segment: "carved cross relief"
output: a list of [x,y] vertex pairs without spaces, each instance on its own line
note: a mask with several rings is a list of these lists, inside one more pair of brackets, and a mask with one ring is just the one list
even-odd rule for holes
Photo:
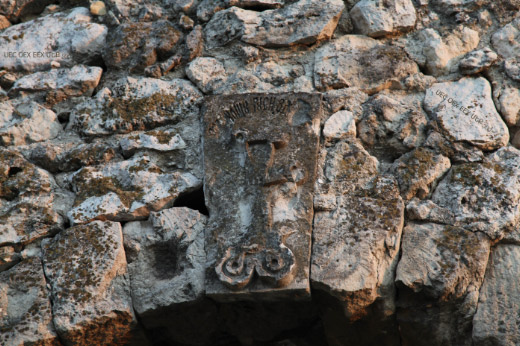
[[319,96],[310,94],[247,94],[249,95],[217,96],[207,99],[204,114],[204,142],[205,188],[207,203],[210,213],[209,227],[206,233],[207,266],[207,294],[219,296],[232,296],[257,292],[297,291],[308,292],[308,270],[310,255],[311,227],[313,213],[312,201],[318,145],[320,101]]

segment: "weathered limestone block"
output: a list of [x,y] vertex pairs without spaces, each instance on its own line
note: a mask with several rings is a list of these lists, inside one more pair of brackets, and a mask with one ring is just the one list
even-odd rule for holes
[[473,51],[467,54],[460,60],[459,67],[461,73],[466,75],[475,74],[479,73],[487,69],[497,61],[498,55],[489,48],[485,46],[485,48]]
[[378,176],[379,161],[366,151],[358,140],[353,139],[348,142],[339,142],[335,146],[322,150],[314,203],[315,211],[311,265],[311,283],[314,289],[313,293],[320,305],[327,341],[330,345],[361,344],[375,344],[398,345],[398,339],[394,319],[395,307],[394,274],[404,217],[404,206],[394,178]]
[[72,110],[68,130],[72,129],[84,135],[93,136],[106,135],[116,133],[127,133],[133,131],[151,129],[158,126],[177,123],[185,119],[198,118],[199,114],[199,105],[202,100],[202,94],[188,81],[180,79],[165,81],[153,78],[140,78],[126,77],[117,81],[110,92],[108,89],[101,90],[95,97],[80,104]]
[[17,100],[0,102],[0,144],[4,146],[21,145],[48,140],[56,137],[62,128],[54,112],[34,102],[20,99]]
[[234,7],[217,12],[205,27],[205,41],[209,48],[213,48],[223,46],[232,41],[238,39],[250,44],[269,47],[282,47],[300,44],[310,45],[323,40],[329,39],[332,35],[344,8],[343,2],[339,0],[325,0],[317,2],[310,0],[299,0],[282,8],[257,12]]
[[159,210],[171,204],[180,194],[194,189],[201,185],[201,180],[190,173],[180,172],[163,172],[147,154],[133,156],[130,160],[115,162],[100,166],[85,167],[75,173],[72,179],[72,184],[76,197],[73,208],[69,211],[68,216],[72,224],[85,223],[95,219],[100,220],[126,221],[146,219],[151,211]]
[[9,95],[35,95],[33,94],[41,95],[41,98],[51,105],[71,97],[82,96],[91,96],[95,88],[99,83],[103,70],[99,67],[91,67],[83,65],[77,65],[69,69],[53,69],[47,72],[39,72],[25,76],[17,80],[13,86],[9,91]]
[[138,149],[149,149],[162,152],[167,151],[178,150],[186,148],[186,144],[185,142],[176,129],[167,128],[163,130],[159,129],[143,132],[145,131],[136,131],[123,136],[120,142],[121,148],[125,156],[130,156]]
[[455,142],[467,142],[482,150],[493,150],[506,145],[509,140],[509,132],[507,127],[496,110],[491,95],[491,86],[485,78],[471,78],[467,77],[454,82],[437,83],[427,90],[424,101],[424,106],[426,110],[436,122],[437,130],[449,140]]
[[345,35],[327,44],[316,51],[314,73],[315,85],[318,90],[325,90],[349,87],[357,87],[370,94],[399,85],[400,80],[419,72],[417,65],[411,60],[401,48],[385,45],[374,39],[362,36],[352,35]]
[[403,155],[393,163],[392,170],[398,181],[402,196],[406,201],[416,196],[422,199],[427,198],[435,187],[439,179],[448,171],[451,166],[449,159],[442,155],[421,147]]
[[48,346],[62,346],[57,337],[52,318],[51,305],[40,258],[34,257],[23,261],[7,271],[0,273],[0,345],[7,346],[37,345]]
[[455,217],[453,213],[447,208],[443,208],[439,206],[430,200],[421,200],[415,197],[414,196],[407,204],[406,208],[407,216],[410,220],[427,221],[435,223],[446,224],[451,225],[455,224]]
[[477,307],[479,290],[483,280],[490,249],[490,241],[483,233],[470,231],[447,225],[440,225],[431,223],[421,224],[409,223],[403,231],[402,256],[397,268],[396,281],[399,292],[398,309],[398,318],[403,344],[432,346],[437,345],[472,345],[471,340],[472,319]]
[[45,275],[50,282],[53,307],[54,324],[61,339],[68,345],[106,345],[121,344],[131,339],[136,322],[132,306],[121,227],[119,223],[95,221],[89,224],[70,228],[62,232],[54,238],[42,242]]
[[204,115],[204,146],[206,203],[211,215],[205,237],[207,256],[206,287],[207,294],[218,299],[230,300],[254,296],[260,299],[270,297],[300,297],[309,295],[309,268],[311,235],[313,186],[316,174],[316,163],[319,128],[320,99],[316,94],[255,94],[212,97],[206,103]]
[[0,148],[0,246],[7,244],[26,244],[53,234],[62,229],[65,220],[56,210],[57,205],[53,191],[55,184],[50,174],[25,160],[20,154]]
[[393,283],[394,271],[398,255],[401,233],[404,222],[404,206],[394,179],[384,178],[377,178],[354,193],[343,195],[341,190],[336,191],[336,210],[317,212],[314,221],[311,277],[313,287],[326,292],[343,303],[345,315],[350,323],[357,320],[368,314],[371,305],[378,299],[385,301],[387,315],[394,313]]
[[480,294],[477,311],[473,319],[473,344],[476,346],[497,346],[516,345],[520,343],[520,335],[518,309],[518,299],[520,292],[516,279],[520,273],[520,246],[509,244],[500,244],[492,249],[483,284],[480,290]]
[[175,53],[177,45],[182,38],[182,33],[174,28],[168,21],[160,20],[152,22],[126,23],[118,26],[108,34],[107,39],[108,44],[106,48],[103,52],[103,58],[107,67],[113,69],[128,70],[132,72],[142,72],[144,68],[158,61],[164,60]]
[[508,77],[517,82],[520,82],[520,58],[516,57],[514,57],[506,60],[505,60],[504,64],[504,68]]
[[435,76],[439,76],[457,71],[458,64],[465,54],[471,51],[477,47],[480,39],[478,32],[471,29],[465,26],[459,26],[451,33],[445,37],[441,36],[435,29],[428,28],[415,33],[405,40],[405,48],[408,54],[419,66],[424,67],[427,73]]
[[389,1],[377,0],[361,0],[353,7],[350,13],[354,26],[361,34],[376,37],[388,35],[394,35],[411,30],[415,26],[416,18],[416,13],[412,1],[408,0],[393,0]]
[[472,231],[482,231],[492,239],[499,239],[503,237],[504,233],[511,232],[517,225],[520,218],[520,193],[518,189],[520,182],[519,176],[520,172],[520,151],[512,147],[506,147],[498,150],[484,159],[483,163],[466,163],[453,166],[445,177],[439,184],[432,197],[432,201],[438,205],[451,211],[455,217],[457,225]]
[[357,125],[357,129],[358,135],[366,149],[372,154],[385,161],[392,161],[412,149],[420,146],[425,142],[428,118],[421,106],[422,98],[421,94],[402,95],[397,93],[384,93],[378,94],[367,102],[363,104],[363,113]]
[[[23,70],[28,71],[45,70],[51,67],[51,61],[57,62],[63,67],[87,63],[100,54],[104,47],[108,29],[103,25],[94,23],[87,8],[79,7],[67,12],[62,12],[49,15],[30,21],[9,27],[3,31],[0,37],[0,52],[31,52],[30,56],[17,54],[12,58],[1,58],[0,67],[10,70]],[[33,52],[40,52],[43,56],[39,55],[33,56]]]
[[193,302],[201,298],[204,291],[205,254],[204,247],[204,230],[207,218],[195,210],[183,207],[177,208],[165,209],[159,212],[152,212],[149,221],[139,221],[127,223],[123,229],[124,242],[128,263],[134,308],[146,326],[148,318],[159,318],[165,311],[183,303]]

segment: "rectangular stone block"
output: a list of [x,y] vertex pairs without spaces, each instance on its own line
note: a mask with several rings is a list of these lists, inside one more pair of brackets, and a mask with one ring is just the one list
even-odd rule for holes
[[252,298],[259,299],[288,298],[300,298],[309,296],[309,270],[313,209],[313,197],[319,139],[319,118],[321,110],[321,96],[317,94],[293,93],[275,94],[249,94],[208,97],[203,108],[205,189],[205,197],[210,215],[205,237],[205,247],[207,252],[206,275],[206,294],[214,298],[225,301]]

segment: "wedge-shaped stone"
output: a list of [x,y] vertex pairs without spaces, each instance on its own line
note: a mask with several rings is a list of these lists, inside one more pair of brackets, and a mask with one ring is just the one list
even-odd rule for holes
[[5,346],[37,345],[48,346],[61,346],[56,334],[52,320],[51,305],[40,258],[31,258],[24,261],[7,271],[0,273],[0,345]]
[[207,98],[204,116],[204,152],[206,200],[211,216],[206,234],[207,265],[206,280],[207,294],[220,299],[232,299],[255,294],[263,296],[305,296],[309,294],[309,274],[313,189],[316,172],[319,115],[321,108],[320,96],[300,93],[296,94],[254,94]]
[[53,308],[54,324],[62,340],[68,345],[111,345],[129,340],[132,336],[132,329],[136,323],[131,301],[129,283],[121,227],[119,223],[95,221],[87,225],[78,226],[67,229],[51,240],[46,239],[42,243],[45,273],[50,283]]

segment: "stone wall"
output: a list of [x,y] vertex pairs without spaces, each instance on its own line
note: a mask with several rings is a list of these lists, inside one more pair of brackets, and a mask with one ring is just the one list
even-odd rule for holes
[[11,346],[132,345],[136,346],[205,345],[404,345],[520,345],[520,335],[520,119],[520,3],[515,0],[488,1],[416,0],[110,0],[4,0],[0,5],[0,345]]

